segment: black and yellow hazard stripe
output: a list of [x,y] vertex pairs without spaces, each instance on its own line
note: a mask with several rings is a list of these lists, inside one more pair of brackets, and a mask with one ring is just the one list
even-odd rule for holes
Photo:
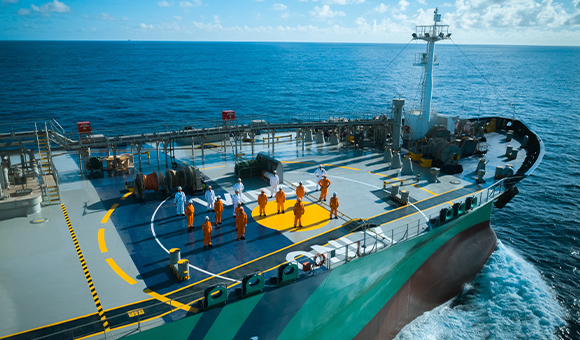
[[81,250],[73,228],[66,210],[64,204],[60,204],[73,241],[81,264],[88,284],[92,294],[100,319],[103,320],[103,327],[105,331],[110,331],[109,323],[106,319],[106,317],[98,296],[97,292],[89,272],[88,268]]

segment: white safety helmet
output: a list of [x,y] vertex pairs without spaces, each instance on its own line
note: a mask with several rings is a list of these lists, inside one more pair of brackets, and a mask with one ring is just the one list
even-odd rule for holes
[[221,197],[219,196],[216,197],[217,200],[221,200]]
[[209,186],[208,189],[212,189],[212,186]]
[[194,203],[194,199],[193,198],[189,200],[189,203],[193,204]]
[[209,217],[207,216],[206,215],[205,220],[209,220]]
[[242,205],[242,203],[240,202],[238,202],[238,206],[241,207]]
[[241,178],[237,178],[239,179],[236,181],[241,182],[242,181]]
[[177,189],[178,191],[182,191],[182,187],[180,186],[178,186]]
[[239,193],[239,189],[235,189],[235,192],[238,193]]
[[281,187],[279,187],[279,191],[282,191],[284,189]]
[[303,184],[302,181],[299,181],[299,185],[302,185]]
[[319,164],[319,168],[322,168],[322,164]]
[[277,172],[278,171],[274,170],[273,173],[276,174]]

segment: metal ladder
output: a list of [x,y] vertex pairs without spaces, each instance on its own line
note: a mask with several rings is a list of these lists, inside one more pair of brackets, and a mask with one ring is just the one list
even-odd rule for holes
[[43,176],[45,190],[43,190],[44,194],[44,200],[48,205],[57,204],[61,201],[58,182],[58,176],[54,173],[52,161],[52,154],[46,121],[45,124],[45,131],[39,131],[35,124],[35,129],[40,159],[41,172]]

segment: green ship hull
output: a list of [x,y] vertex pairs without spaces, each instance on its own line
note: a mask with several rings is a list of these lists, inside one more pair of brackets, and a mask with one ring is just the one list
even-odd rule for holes
[[492,200],[478,208],[467,213],[463,216],[412,239],[367,256],[359,258],[339,267],[273,290],[228,304],[134,335],[133,339],[159,339],[169,336],[173,339],[348,339],[392,339],[403,327],[424,312],[432,309],[457,295],[464,284],[474,279],[496,247],[497,238],[490,226]]

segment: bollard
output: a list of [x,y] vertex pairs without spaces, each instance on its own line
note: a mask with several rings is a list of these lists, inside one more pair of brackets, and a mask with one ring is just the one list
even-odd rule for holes
[[171,249],[170,250],[170,265],[174,265],[178,263],[181,259],[180,254],[180,249],[178,248],[173,248]]
[[496,180],[497,178],[501,178],[503,175],[503,171],[504,167],[502,166],[496,166],[495,175]]
[[183,259],[179,261],[178,260],[177,269],[177,275],[180,280],[185,280],[189,279],[189,262],[187,259]]
[[512,130],[508,130],[506,137],[506,141],[509,142],[512,140],[514,133],[514,131]]
[[392,183],[391,190],[391,196],[395,196],[398,195],[399,191],[399,184],[395,184],[397,183],[393,184]]
[[401,201],[407,203],[409,199],[409,191],[407,190],[401,190],[400,194],[401,198]]
[[507,145],[506,150],[506,151],[505,155],[509,157],[511,154],[512,149],[513,151],[513,146],[511,145]]

